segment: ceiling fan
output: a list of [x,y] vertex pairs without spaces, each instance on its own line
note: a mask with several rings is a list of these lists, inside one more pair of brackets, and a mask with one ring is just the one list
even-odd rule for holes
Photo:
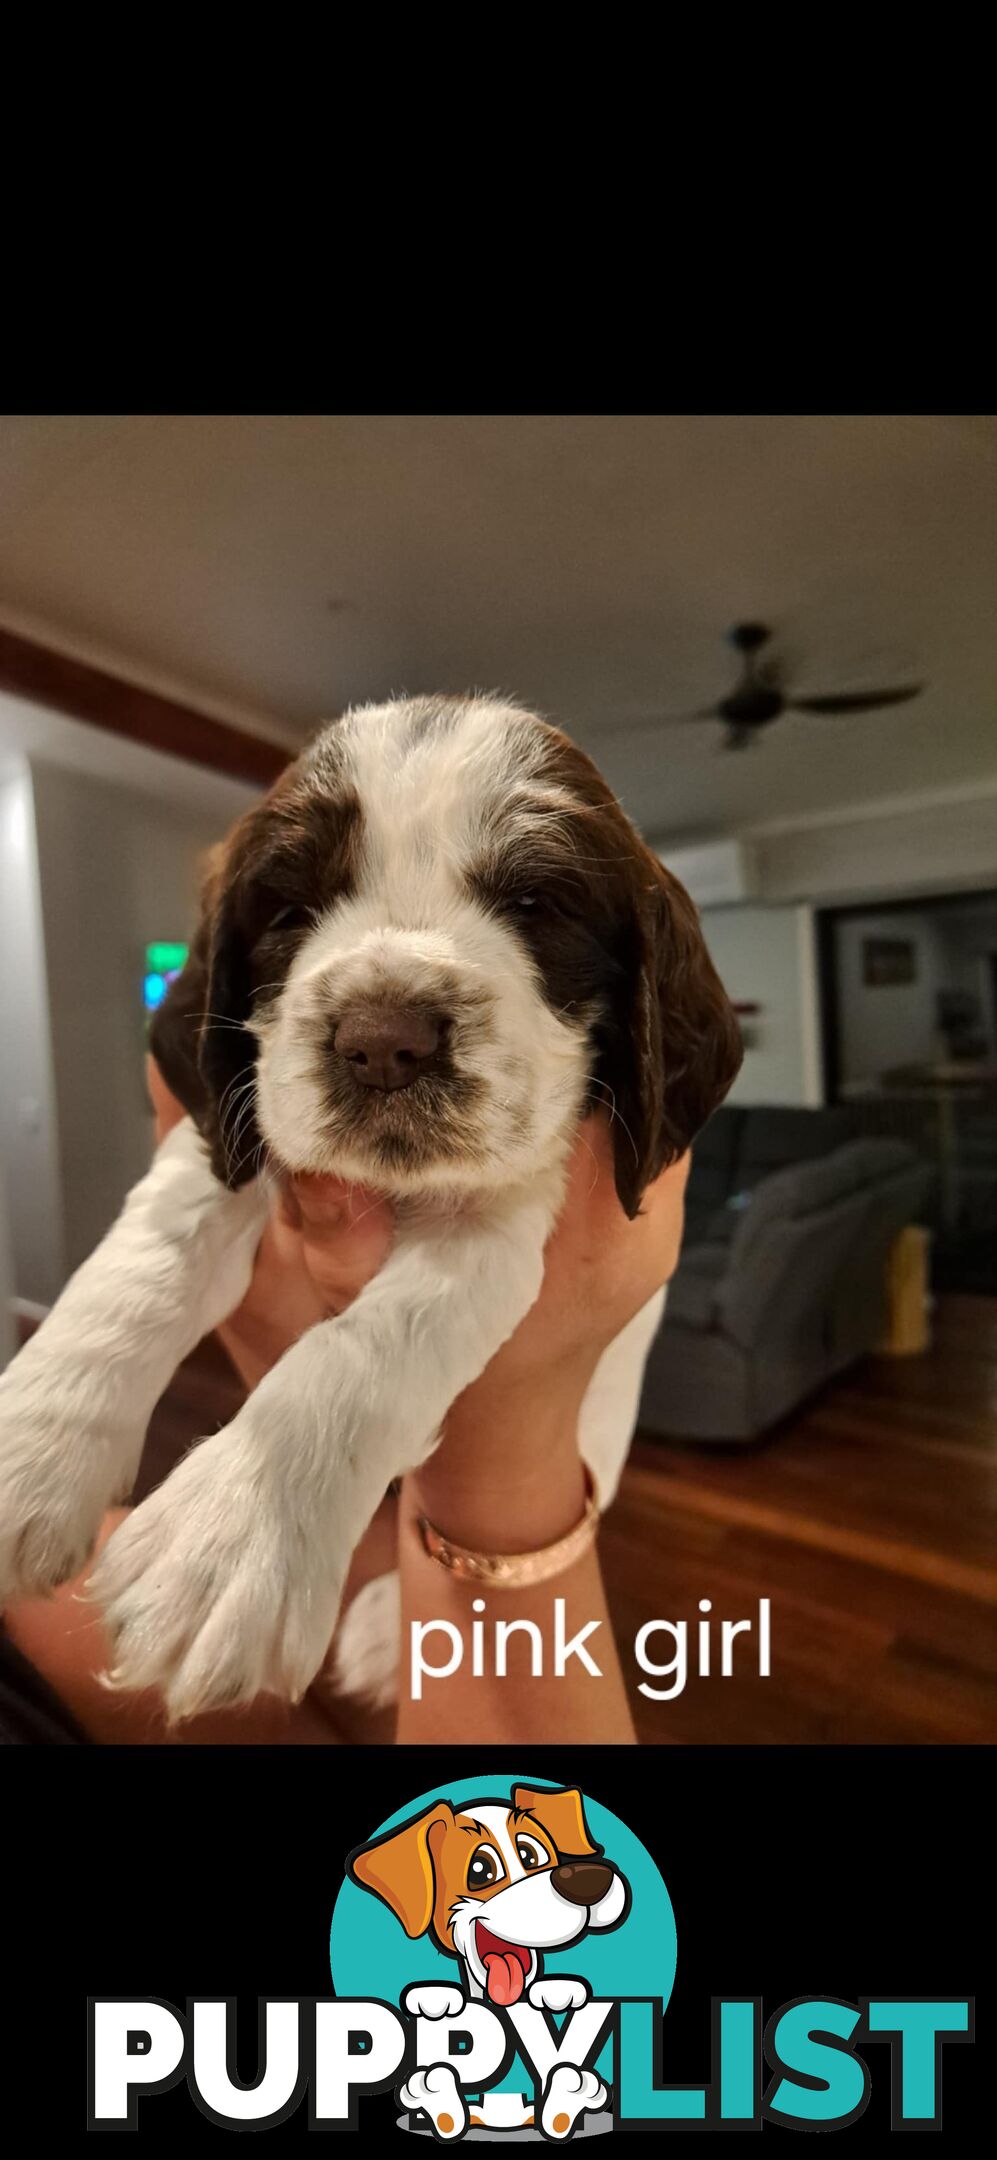
[[[728,641],[742,657],[741,676],[729,694],[718,703],[691,714],[674,716],[675,720],[719,719],[726,725],[726,748],[740,750],[758,738],[761,730],[788,712],[810,713],[828,717],[844,716],[900,704],[921,694],[924,684],[812,696],[799,696],[785,688],[777,661],[760,658],[773,633],[760,623],[741,623],[728,632]],[[647,727],[669,722],[669,715],[657,715],[626,722],[625,726]]]

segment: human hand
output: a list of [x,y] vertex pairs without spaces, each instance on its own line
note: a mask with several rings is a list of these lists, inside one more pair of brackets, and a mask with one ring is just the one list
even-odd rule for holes
[[665,1170],[646,1191],[637,1220],[628,1220],[615,1190],[611,1123],[601,1111],[581,1124],[570,1161],[565,1202],[547,1247],[541,1294],[516,1331],[450,1410],[439,1449],[406,1481],[408,1506],[425,1515],[455,1541],[481,1550],[506,1551],[532,1550],[561,1536],[579,1520],[584,1496],[584,1477],[578,1450],[579,1418],[584,1397],[603,1352],[675,1271],[681,1245],[690,1153]]
[[[474,1523],[487,1521],[493,1550],[546,1541],[543,1531],[553,1511],[577,1520],[582,1483],[576,1431],[582,1399],[602,1352],[674,1271],[680,1249],[688,1154],[648,1187],[638,1219],[629,1222],[615,1193],[611,1124],[602,1111],[583,1121],[571,1156],[564,1206],[547,1248],[541,1295],[514,1334],[448,1413],[443,1441],[411,1482],[420,1507],[459,1541],[475,1543]],[[251,1388],[308,1327],[345,1310],[386,1260],[393,1240],[393,1210],[383,1197],[332,1178],[300,1176],[282,1186],[277,1211],[263,1234],[249,1293],[219,1333],[243,1378]],[[147,1075],[160,1139],[185,1114],[150,1058]]]
[[[391,1207],[382,1197],[335,1179],[303,1176],[284,1183],[259,1245],[250,1288],[241,1304],[218,1331],[241,1378],[251,1390],[308,1328],[345,1310],[385,1261],[393,1243],[394,1227]],[[153,1058],[147,1057],[147,1083],[155,1114],[157,1145],[184,1116],[183,1107],[170,1090]]]

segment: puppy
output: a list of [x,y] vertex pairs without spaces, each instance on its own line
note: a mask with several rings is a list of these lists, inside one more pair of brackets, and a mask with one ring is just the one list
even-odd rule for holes
[[[420,1816],[349,1855],[349,1877],[388,1905],[411,1940],[427,1936],[437,1949],[459,1961],[460,1989],[434,1983],[408,1988],[404,2000],[410,2014],[429,2018],[458,2016],[466,1999],[485,1999],[497,2008],[511,2008],[524,1998],[532,2008],[557,2012],[577,2008],[589,1998],[587,1983],[565,1975],[543,1977],[543,1952],[576,1944],[588,1931],[618,1928],[630,1910],[630,1889],[623,1875],[590,1838],[580,1792],[575,1787],[552,1792],[514,1786],[510,1801],[477,1801],[462,1810],[441,1799]],[[561,2138],[574,2128],[579,2112],[606,2104],[606,2088],[594,2073],[563,2062],[554,2073],[542,2112],[547,2133]],[[401,2097],[429,2114],[439,2134],[448,2138],[460,2125],[464,2102],[452,2072],[442,2063],[414,2075]],[[472,2104],[469,2121],[507,2129],[527,2125],[534,2119],[529,2098],[501,2093]]]
[[[190,960],[153,1022],[152,1050],[189,1116],[164,1142],[115,1224],[0,1382],[0,1595],[46,1591],[84,1565],[106,1506],[131,1492],[149,1414],[182,1357],[238,1305],[248,1286],[275,1170],[335,1174],[392,1196],[397,1239],[382,1271],[343,1315],[310,1330],[261,1383],[228,1427],[193,1449],[106,1545],[91,1584],[115,1647],[114,1682],[159,1688],[172,1718],[274,1692],[297,1700],[326,1657],[350,1555],[390,1482],[431,1452],[450,1404],[480,1373],[536,1300],[577,1122],[595,1104],[610,1111],[619,1201],[632,1218],[648,1183],[684,1150],[730,1086],[741,1056],[737,1023],[708,957],[690,899],[644,844],[589,759],[557,730],[512,703],[475,696],[406,700],[354,711],[321,732],[212,857]],[[604,1504],[625,1454],[660,1294],[610,1348],[580,1435]]]

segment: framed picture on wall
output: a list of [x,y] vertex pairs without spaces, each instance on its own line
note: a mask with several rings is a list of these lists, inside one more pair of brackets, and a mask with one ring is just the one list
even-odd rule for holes
[[864,939],[862,948],[864,985],[872,987],[890,986],[913,983],[916,979],[916,945],[909,939],[873,937]]

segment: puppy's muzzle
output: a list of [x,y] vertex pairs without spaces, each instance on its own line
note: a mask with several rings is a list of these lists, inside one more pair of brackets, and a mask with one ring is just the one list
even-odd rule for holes
[[608,1894],[614,1879],[614,1870],[606,1864],[596,1861],[562,1862],[551,1871],[551,1879],[554,1889],[568,1902],[588,1907],[598,1904]]
[[332,1051],[335,1058],[349,1068],[354,1080],[361,1086],[387,1093],[411,1086],[418,1078],[439,1067],[440,1055],[448,1023],[444,1017],[424,1006],[356,1006],[343,1013],[332,1034]]

